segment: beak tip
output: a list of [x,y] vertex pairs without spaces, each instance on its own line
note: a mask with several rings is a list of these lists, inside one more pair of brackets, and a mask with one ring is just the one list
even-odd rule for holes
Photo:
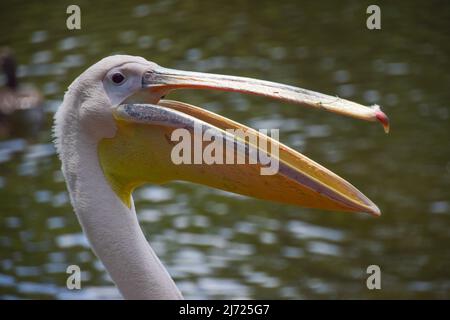
[[390,127],[389,119],[386,114],[382,111],[378,105],[375,106],[376,109],[375,114],[376,118],[383,126],[384,130],[386,134],[389,133]]
[[373,204],[367,212],[371,215],[375,217],[377,217],[381,216],[381,212],[379,208],[374,204]]

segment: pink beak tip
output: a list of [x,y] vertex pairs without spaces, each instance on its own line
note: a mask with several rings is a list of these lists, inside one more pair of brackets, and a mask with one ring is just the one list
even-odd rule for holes
[[375,110],[376,108],[375,115],[377,119],[383,126],[385,133],[389,133],[390,127],[389,119],[386,114],[382,111],[378,105],[374,105]]

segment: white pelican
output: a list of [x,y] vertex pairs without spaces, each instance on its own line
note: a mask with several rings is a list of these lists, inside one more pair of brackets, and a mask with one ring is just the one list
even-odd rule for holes
[[[161,100],[170,90],[185,88],[212,89],[250,93],[314,107],[369,121],[380,121],[387,129],[389,120],[379,107],[366,107],[352,102],[303,89],[271,82],[240,77],[182,71],[164,68],[141,57],[118,55],[102,59],[82,73],[69,87],[62,104],[55,116],[54,134],[72,204],[82,227],[95,253],[103,263],[125,299],[181,299],[182,295],[146,240],[138,222],[131,194],[135,188],[145,183],[161,183],[172,180],[190,181],[257,198],[329,210],[365,212],[375,215],[381,214],[378,207],[348,182],[306,157],[284,145],[279,144],[279,171],[276,175],[261,176],[257,165],[176,165],[171,161],[170,154],[173,143],[169,138],[172,131],[180,127],[191,130],[196,123],[202,123],[219,132],[227,128],[244,128],[254,135],[260,134],[236,122],[194,106],[175,101]],[[130,97],[145,92],[141,97],[146,104],[129,104]]]

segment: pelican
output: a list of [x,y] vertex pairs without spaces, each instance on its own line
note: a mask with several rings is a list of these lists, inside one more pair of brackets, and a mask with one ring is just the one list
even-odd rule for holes
[[381,122],[388,130],[388,119],[378,106],[368,107],[342,99],[303,89],[272,82],[242,77],[175,70],[162,67],[141,57],[116,55],[104,58],[87,69],[70,85],[55,116],[54,133],[56,146],[62,165],[62,169],[75,213],[97,257],[101,260],[112,279],[125,299],[183,299],[182,295],[169,274],[145,238],[137,219],[132,193],[135,188],[146,183],[163,183],[174,180],[188,181],[256,198],[314,208],[338,211],[365,212],[375,216],[381,215],[378,207],[352,185],[322,166],[281,143],[275,142],[279,148],[279,172],[273,175],[260,175],[260,165],[175,165],[170,156],[173,145],[169,135],[177,128],[192,130],[195,125],[200,123],[217,132],[230,128],[240,128],[252,135],[262,135],[257,131],[219,115],[189,104],[163,99],[170,91],[178,89],[211,89],[259,95],[316,108],[364,120]]

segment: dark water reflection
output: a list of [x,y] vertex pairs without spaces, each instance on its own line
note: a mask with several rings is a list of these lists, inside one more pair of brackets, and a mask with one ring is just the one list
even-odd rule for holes
[[[51,116],[58,106],[69,83],[88,66],[103,57],[115,53],[141,55],[168,67],[251,76],[302,86],[369,104],[380,103],[392,121],[392,133],[386,136],[378,126],[320,112],[237,94],[189,91],[177,93],[170,97],[199,105],[257,128],[281,128],[281,140],[349,180],[378,204],[383,213],[382,218],[310,210],[250,199],[195,185],[179,183],[141,188],[136,194],[138,214],[146,235],[187,298],[450,298],[450,145],[449,6],[443,2],[428,3],[411,1],[402,5],[382,4],[382,31],[372,32],[365,28],[365,9],[369,3],[341,2],[337,3],[285,1],[236,2],[155,1],[148,5],[133,1],[117,3],[78,1],[82,9],[82,31],[67,31],[65,25],[67,3],[47,4],[40,2],[1,1],[0,43],[14,48],[18,58],[20,80],[37,86],[46,97],[44,130],[30,136],[5,135],[0,142],[0,298],[97,298],[118,296],[102,265],[93,255],[71,209],[60,169],[51,141]],[[83,290],[76,292],[65,290],[66,266],[77,263],[83,271]],[[365,287],[366,267],[377,263],[382,269],[382,291],[370,291]]]

